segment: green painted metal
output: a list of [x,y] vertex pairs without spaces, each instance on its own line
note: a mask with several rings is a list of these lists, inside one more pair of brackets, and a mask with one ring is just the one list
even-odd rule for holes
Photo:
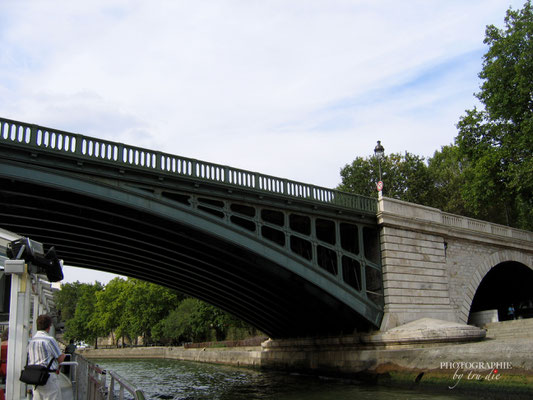
[[[383,313],[383,293],[380,257],[367,254],[366,230],[376,229],[377,201],[373,199],[229,167],[177,156],[0,118],[0,149],[15,162],[0,160],[1,174],[4,178],[37,183],[142,210],[207,232],[262,256],[313,284],[357,312],[374,326],[379,326]],[[346,250],[342,242],[342,228],[350,225],[358,245],[358,250]],[[303,232],[291,226],[290,217],[301,214],[309,220],[309,232]],[[300,243],[307,243],[311,253],[308,257],[292,247],[293,237]],[[333,239],[325,238],[318,232],[320,224],[332,227]],[[264,210],[282,215],[280,222],[272,222],[262,216]],[[227,294],[226,304],[233,304],[237,300]],[[346,277],[346,268],[353,269],[352,278]],[[274,234],[274,240],[263,230]],[[328,270],[329,263],[335,266]]]
[[0,118],[0,140],[16,146],[63,156],[75,157],[81,162],[88,160],[114,164],[118,167],[134,168],[163,175],[178,176],[211,183],[222,184],[228,188],[247,189],[256,192],[284,197],[288,199],[301,199],[321,205],[332,205],[368,214],[377,214],[377,200],[372,198],[262,174],[226,166],[123,144],[17,121]]

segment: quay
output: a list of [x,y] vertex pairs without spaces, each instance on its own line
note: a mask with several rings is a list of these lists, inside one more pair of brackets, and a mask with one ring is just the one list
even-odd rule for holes
[[[267,340],[259,346],[235,347],[208,347],[194,348],[174,347],[138,347],[82,350],[80,354],[89,359],[140,359],[144,358],[167,359],[286,371],[290,373],[299,373],[367,381],[381,385],[402,386],[424,386],[440,390],[475,391],[482,390],[503,392],[529,396],[533,394],[533,341],[531,337],[533,323],[533,319],[492,324],[495,334],[480,340],[457,343],[451,333],[458,327],[451,324],[444,328],[441,321],[430,320],[396,331],[396,338],[376,335],[356,335],[316,339]],[[520,326],[511,334],[504,332],[513,323]],[[448,339],[443,335],[436,335],[436,330],[448,333]],[[428,340],[420,341],[420,332],[424,332]],[[417,332],[417,340],[412,332]],[[410,334],[413,340],[407,339]]]

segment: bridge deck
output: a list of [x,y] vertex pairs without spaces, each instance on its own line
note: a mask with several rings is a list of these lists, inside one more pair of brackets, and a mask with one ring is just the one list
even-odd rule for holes
[[57,156],[75,157],[80,163],[84,161],[96,161],[103,164],[112,164],[118,167],[136,168],[162,176],[177,176],[195,181],[221,185],[229,190],[233,189],[248,190],[253,192],[279,196],[288,200],[298,199],[322,205],[331,205],[337,208],[345,208],[363,213],[375,215],[377,211],[377,203],[376,199],[263,174],[147,149],[40,126],[12,120],[0,118],[0,142],[25,149],[51,153]]
[[257,173],[10,120],[0,119],[0,227],[56,247],[60,256],[69,265],[102,270],[147,280],[173,288],[216,305],[254,325],[273,337],[289,337],[318,334],[334,334],[379,326],[383,311],[383,289],[377,229],[377,200]]

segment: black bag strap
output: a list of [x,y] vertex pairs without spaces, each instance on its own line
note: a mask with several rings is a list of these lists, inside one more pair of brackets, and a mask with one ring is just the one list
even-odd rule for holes
[[[47,368],[50,372],[50,367],[55,359],[57,358],[53,357],[52,358],[47,366]],[[29,360],[29,354],[27,355],[26,366],[28,366]]]
[[49,363],[47,367],[48,370],[52,372],[54,372],[50,370],[50,367],[55,359],[55,357],[52,357],[52,358]]

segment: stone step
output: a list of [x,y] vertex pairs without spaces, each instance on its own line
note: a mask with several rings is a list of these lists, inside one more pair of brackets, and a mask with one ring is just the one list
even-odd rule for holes
[[486,336],[487,339],[525,339],[523,338],[529,339],[533,338],[533,336],[531,335],[515,333],[502,334],[498,333],[490,333],[488,332]]
[[516,338],[533,337],[533,319],[520,319],[518,320],[514,320],[490,323],[486,324],[484,327],[487,331],[487,338]]
[[514,328],[520,328],[533,327],[533,319],[519,319],[517,320],[513,320],[489,323],[484,326],[487,329]]
[[528,336],[533,336],[533,332],[529,330],[517,329],[499,329],[501,330],[495,329],[491,329],[487,330],[488,333],[497,334],[514,334],[512,333],[520,334]]

